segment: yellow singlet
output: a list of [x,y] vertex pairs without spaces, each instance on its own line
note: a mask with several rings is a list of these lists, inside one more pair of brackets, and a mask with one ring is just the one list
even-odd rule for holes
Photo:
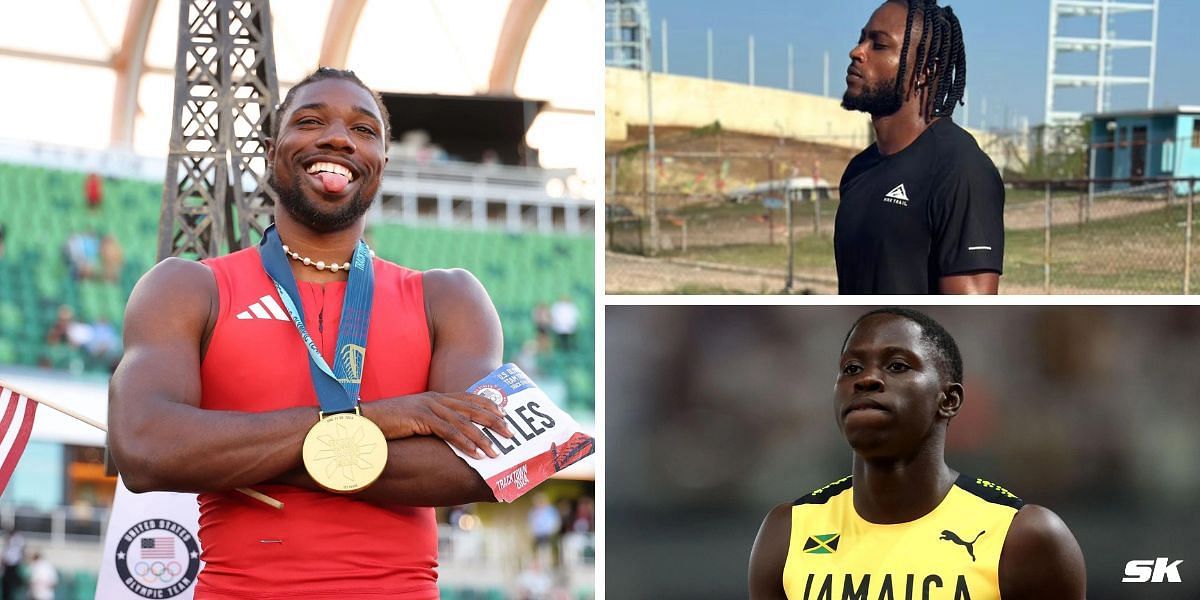
[[783,572],[783,585],[789,600],[999,600],[998,562],[1011,521],[1024,502],[1003,488],[981,479],[960,475],[942,502],[931,512],[913,521],[896,524],[876,524],[865,521],[854,510],[851,477],[843,478],[797,500],[792,508],[792,522],[788,554]]

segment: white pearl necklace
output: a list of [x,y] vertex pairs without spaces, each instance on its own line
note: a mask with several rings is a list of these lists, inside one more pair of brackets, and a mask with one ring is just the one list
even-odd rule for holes
[[[308,257],[302,257],[296,252],[291,251],[285,243],[282,247],[285,253],[295,260],[307,266],[312,266],[319,270],[329,270],[336,273],[340,270],[348,271],[350,268],[350,261],[340,264],[333,263],[328,265],[323,261],[314,261]],[[375,258],[375,252],[370,250],[370,257]]]

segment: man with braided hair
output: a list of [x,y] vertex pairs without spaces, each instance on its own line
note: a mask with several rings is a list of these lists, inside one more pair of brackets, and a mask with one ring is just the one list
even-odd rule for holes
[[971,135],[950,120],[956,104],[961,104],[966,82],[966,55],[959,21],[951,8],[938,6],[936,0],[888,0],[873,13],[850,56],[842,107],[871,114],[876,142],[854,158],[847,167],[841,181],[834,240],[840,294],[996,293],[1003,264],[1003,183],[996,168]]
[[749,567],[750,600],[837,600],[846,598],[904,600],[1082,600],[1085,596],[1085,563],[1077,541],[1060,518],[1047,508],[1027,503],[997,484],[953,471],[944,461],[947,427],[964,405],[963,361],[956,342],[946,329],[927,315],[907,308],[882,308],[863,315],[850,328],[839,354],[832,406],[837,425],[853,451],[852,474],[768,512],[752,549]]

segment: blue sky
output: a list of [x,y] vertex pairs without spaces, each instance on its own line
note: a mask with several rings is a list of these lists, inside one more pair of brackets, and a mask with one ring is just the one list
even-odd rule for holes
[[[841,96],[849,51],[879,0],[649,0],[653,32],[656,71],[662,69],[661,25],[666,18],[668,29],[668,69],[672,74],[707,76],[707,29],[714,30],[714,78],[745,83],[748,75],[748,36],[755,36],[755,84],[787,89],[787,44],[794,45],[794,90],[821,94],[823,53],[830,52],[830,95]],[[941,0],[953,7],[963,26],[968,55],[969,126],[983,125],[983,101],[987,101],[987,127],[1001,126],[1007,113],[1010,124],[1025,116],[1032,125],[1044,121],[1049,0]],[[1195,0],[1160,0],[1157,64],[1154,106],[1200,105],[1200,73],[1195,56],[1195,23],[1200,22],[1200,3]],[[1148,50],[1126,50],[1116,56],[1114,75],[1145,75]],[[1146,87],[1118,88],[1111,96],[1112,109],[1141,108],[1146,104]],[[1113,22],[1117,35],[1149,38],[1149,16],[1127,16]],[[1060,90],[1066,107],[1092,112],[1095,94],[1090,89]],[[1099,19],[1064,19],[1062,34],[1096,35]],[[1061,55],[1060,64],[1079,72],[1096,72],[1096,61],[1080,55]],[[959,106],[954,117],[961,122],[964,110]]]

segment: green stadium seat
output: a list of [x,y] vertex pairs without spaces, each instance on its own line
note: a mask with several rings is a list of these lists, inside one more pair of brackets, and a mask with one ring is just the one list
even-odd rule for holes
[[[34,365],[43,359],[62,369],[83,357],[66,346],[46,347],[43,340],[62,303],[73,307],[80,318],[105,318],[120,328],[126,299],[142,274],[156,262],[157,232],[162,196],[162,183],[105,178],[105,197],[98,210],[88,210],[82,197],[86,173],[0,163],[0,211],[8,231],[6,257],[0,261],[0,340],[9,340],[9,350],[0,347],[0,361]],[[374,224],[367,233],[373,248],[383,257],[416,269],[460,267],[472,271],[485,286],[501,314],[505,335],[505,360],[511,360],[536,333],[532,323],[532,309],[538,302],[550,302],[568,293],[580,308],[579,351],[547,361],[567,383],[573,409],[590,411],[594,407],[592,339],[594,242],[592,238],[421,227],[396,224]],[[126,263],[117,282],[73,282],[61,251],[71,233],[90,228],[114,234],[123,248]],[[104,366],[88,364],[89,370],[100,370]]]

